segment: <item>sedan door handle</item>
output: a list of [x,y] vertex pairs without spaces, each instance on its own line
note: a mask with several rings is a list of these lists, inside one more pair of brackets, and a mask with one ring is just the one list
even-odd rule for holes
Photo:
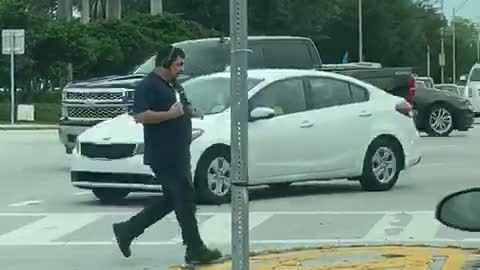
[[372,116],[372,113],[367,111],[364,111],[360,112],[359,116],[362,117],[368,117]]
[[309,121],[305,121],[301,123],[300,127],[303,128],[309,128],[313,126],[314,124],[313,122]]

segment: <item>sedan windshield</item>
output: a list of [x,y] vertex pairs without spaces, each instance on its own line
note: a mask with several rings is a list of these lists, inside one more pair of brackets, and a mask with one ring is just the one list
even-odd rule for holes
[[[205,78],[191,79],[183,84],[187,98],[189,99],[193,106],[201,111],[205,114],[213,114],[222,112],[230,106],[230,78],[224,77],[214,77],[210,78]],[[247,83],[247,88],[250,90],[263,80],[260,79],[252,78],[248,78]]]

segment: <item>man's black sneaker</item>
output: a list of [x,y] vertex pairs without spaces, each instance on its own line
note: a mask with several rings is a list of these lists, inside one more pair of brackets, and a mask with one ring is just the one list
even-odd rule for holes
[[197,249],[187,248],[185,258],[185,262],[188,264],[207,264],[211,262],[219,259],[222,257],[222,253],[217,249],[209,249],[205,246],[204,246]]
[[127,224],[123,223],[116,223],[114,224],[113,225],[113,231],[118,245],[120,249],[120,250],[125,257],[130,257],[131,253],[130,246],[134,238],[135,237],[131,237],[131,235],[128,229]]

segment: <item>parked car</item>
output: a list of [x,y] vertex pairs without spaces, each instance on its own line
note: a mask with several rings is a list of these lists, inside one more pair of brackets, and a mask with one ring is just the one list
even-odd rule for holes
[[[248,71],[249,156],[249,180],[251,185],[286,185],[301,181],[343,179],[358,180],[365,191],[389,191],[397,182],[400,172],[418,164],[421,159],[419,136],[412,118],[412,106],[402,98],[391,95],[379,88],[352,77],[334,73],[311,70],[297,70],[261,69]],[[132,191],[160,191],[160,187],[149,168],[143,164],[143,130],[141,124],[136,124],[130,115],[124,114],[98,124],[82,133],[78,138],[71,160],[71,183],[76,187],[91,190],[102,201],[112,201],[124,198]],[[204,119],[193,119],[192,168],[195,188],[201,201],[208,203],[226,202],[230,195],[230,72],[220,72],[191,79],[183,83],[186,94],[194,106],[205,113]]]
[[473,108],[471,103],[468,99],[457,94],[454,94],[434,88],[427,87],[423,87],[424,84],[430,85],[429,80],[420,79],[420,83],[417,83],[416,93],[413,102],[416,126],[419,131],[424,131],[431,136],[449,136],[453,130],[466,131],[473,127],[474,119]]
[[475,64],[471,69],[467,78],[466,88],[467,98],[469,98],[473,104],[474,112],[476,116],[480,115],[480,64]]

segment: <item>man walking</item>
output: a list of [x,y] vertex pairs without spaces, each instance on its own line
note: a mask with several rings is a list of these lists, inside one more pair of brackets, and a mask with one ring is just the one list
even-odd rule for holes
[[192,132],[191,127],[192,108],[182,91],[179,96],[172,86],[176,81],[177,76],[183,69],[185,54],[181,49],[168,46],[159,50],[156,58],[154,71],[143,80],[135,91],[134,112],[135,121],[144,125],[144,164],[150,166],[156,178],[162,185],[163,195],[127,221],[114,224],[113,229],[119,248],[125,257],[129,257],[131,253],[130,246],[133,240],[142,234],[144,230],[161,219],[168,214],[174,211],[180,226],[183,240],[186,246],[185,263],[206,263],[221,257],[221,253],[217,250],[211,250],[206,247],[201,238],[195,214],[196,210],[190,165],[190,147]]

